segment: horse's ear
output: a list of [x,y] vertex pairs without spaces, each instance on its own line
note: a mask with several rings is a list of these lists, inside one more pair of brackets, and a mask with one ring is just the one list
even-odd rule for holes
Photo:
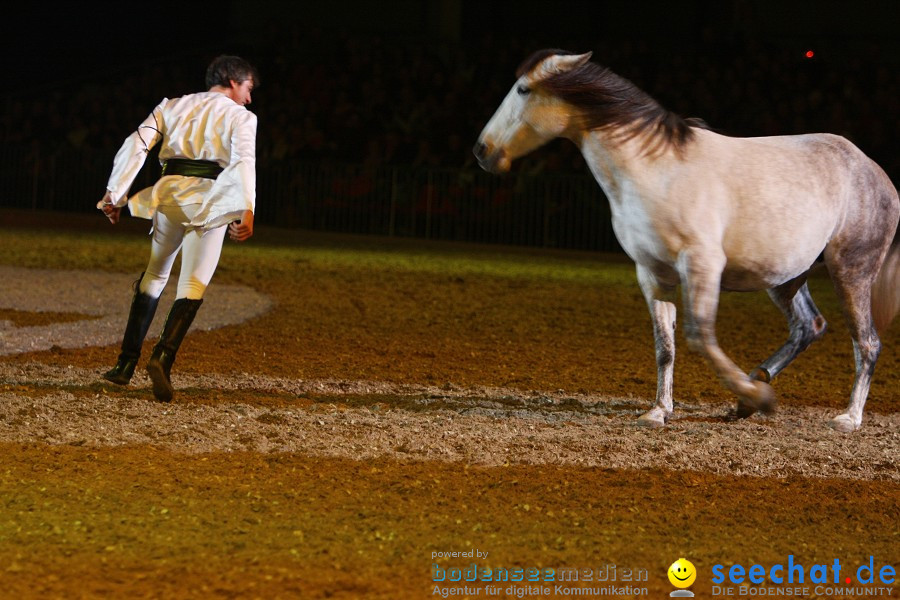
[[546,75],[550,75],[568,72],[578,68],[582,66],[588,62],[592,56],[592,52],[588,52],[580,55],[557,54],[550,57],[543,62],[542,69]]
[[592,56],[592,52],[588,52],[580,55],[570,55],[559,57],[562,59],[560,65],[560,72],[565,72],[573,70],[586,64]]

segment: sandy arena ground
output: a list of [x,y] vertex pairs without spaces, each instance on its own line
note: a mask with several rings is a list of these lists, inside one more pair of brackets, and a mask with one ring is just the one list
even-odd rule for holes
[[[795,562],[831,564],[837,557],[852,572],[872,556],[875,563],[898,565],[900,534],[900,361],[898,323],[888,333],[861,431],[846,436],[827,429],[826,420],[844,409],[852,375],[852,350],[822,273],[813,292],[830,323],[829,333],[775,382],[780,402],[778,413],[735,422],[729,415],[735,401],[679,339],[675,419],[662,431],[636,427],[635,418],[651,404],[655,381],[649,323],[636,286],[599,286],[473,275],[333,270],[303,259],[302,247],[289,268],[228,254],[175,367],[176,400],[167,406],[154,401],[143,372],[125,389],[102,382],[98,374],[112,364],[135,273],[71,272],[24,265],[0,265],[0,446],[0,587],[7,598],[433,598],[432,565],[555,568],[616,566],[650,573],[618,597],[662,597],[673,589],[664,576],[669,563],[684,555],[698,566],[697,596],[711,597],[710,567]],[[719,330],[723,346],[747,369],[782,341],[784,327],[776,310],[758,297],[723,299]],[[490,553],[483,559],[433,559],[434,552],[476,550]],[[811,591],[803,597],[857,597]],[[280,242],[260,231],[257,243]],[[386,241],[395,252],[413,245]],[[460,252],[438,245],[431,252]]]

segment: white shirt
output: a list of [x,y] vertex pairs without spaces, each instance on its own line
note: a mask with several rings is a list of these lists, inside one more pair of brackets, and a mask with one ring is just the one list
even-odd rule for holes
[[[116,155],[107,188],[115,206],[124,206],[127,201],[132,216],[151,219],[158,206],[200,204],[200,209],[187,225],[208,230],[240,219],[244,210],[254,211],[256,195],[255,144],[257,120],[254,114],[219,92],[201,92],[170,100],[165,98],[143,122],[137,130],[127,138]],[[163,144],[159,152],[160,162],[173,158],[214,161],[224,169],[216,179],[175,175],[161,177],[155,185],[127,198],[127,192],[144,162],[147,154],[162,138]]]

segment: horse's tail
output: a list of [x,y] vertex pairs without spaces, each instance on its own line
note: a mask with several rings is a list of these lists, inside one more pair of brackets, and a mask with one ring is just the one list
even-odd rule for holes
[[872,288],[872,311],[874,323],[877,331],[884,332],[890,325],[894,318],[900,310],[900,231],[898,231]]

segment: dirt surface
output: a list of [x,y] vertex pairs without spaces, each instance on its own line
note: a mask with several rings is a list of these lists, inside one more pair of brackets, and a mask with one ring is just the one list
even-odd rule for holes
[[826,426],[828,410],[785,406],[776,419],[760,417],[736,421],[728,416],[728,407],[716,404],[681,405],[684,415],[664,430],[642,430],[634,420],[646,407],[634,399],[485,387],[467,388],[327,380],[292,380],[260,376],[213,374],[178,377],[181,389],[216,391],[162,407],[148,398],[149,379],[139,374],[132,383],[141,390],[123,394],[113,386],[98,384],[96,373],[83,369],[50,367],[39,363],[13,366],[0,364],[0,421],[12,426],[0,433],[0,442],[62,444],[100,448],[144,444],[191,454],[242,451],[303,454],[350,459],[436,460],[495,467],[513,464],[584,466],[634,470],[659,468],[736,475],[783,477],[817,473],[831,478],[900,481],[895,459],[900,453],[900,414],[870,415],[865,428],[853,436],[851,444]]
[[[898,566],[900,533],[900,361],[898,323],[883,336],[884,345],[861,432],[835,434],[824,423],[845,408],[852,378],[852,350],[825,273],[816,274],[810,286],[830,325],[829,333],[774,382],[781,404],[775,416],[732,421],[733,399],[679,339],[675,420],[663,431],[638,428],[633,420],[651,405],[655,381],[649,318],[627,264],[618,257],[321,237],[261,231],[255,240],[268,254],[227,248],[210,294],[229,285],[271,301],[271,309],[247,321],[189,334],[175,367],[176,402],[156,404],[141,373],[127,389],[108,385],[97,376],[115,360],[115,345],[50,349],[0,356],[0,590],[15,598],[420,598],[437,596],[432,568],[602,568],[617,565],[614,597],[664,597],[672,588],[664,573],[682,555],[698,566],[697,596],[710,598],[712,566],[794,563],[843,564],[849,574],[868,561]],[[785,330],[780,316],[761,294],[723,296],[719,330],[721,343],[744,368],[751,368],[781,343]],[[494,275],[475,269],[380,268],[378,263],[336,266],[316,253],[332,247],[405,255],[474,256],[476,263],[502,253],[510,263],[550,261],[547,276]],[[85,323],[94,313],[73,303],[43,310],[0,304],[8,332]],[[97,294],[119,298],[143,261],[138,255]],[[42,276],[72,267],[62,259],[50,270],[11,282],[21,292],[27,281],[37,282],[33,294],[55,295],[56,285],[41,286]],[[552,275],[557,266],[615,275],[563,280]],[[526,584],[505,584],[495,597],[523,597]],[[567,587],[527,597],[585,597]],[[487,557],[436,557],[435,552],[487,552]],[[859,597],[858,593],[817,593],[812,585],[804,597]],[[15,267],[37,269],[41,258],[26,256]],[[626,582],[624,572],[648,572],[644,582]],[[481,582],[468,597],[484,597],[492,587]],[[128,249],[146,242],[117,232]],[[464,591],[462,584],[442,582],[444,590]]]

